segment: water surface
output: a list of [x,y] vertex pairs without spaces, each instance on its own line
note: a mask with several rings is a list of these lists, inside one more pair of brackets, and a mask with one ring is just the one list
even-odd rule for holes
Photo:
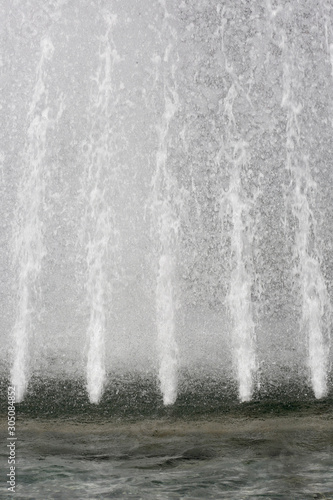
[[[16,499],[100,499],[109,498],[162,499],[218,499],[295,499],[333,499],[333,421],[332,414],[310,415],[300,412],[278,416],[272,415],[263,414],[255,418],[237,415],[202,417],[195,419],[167,417],[156,419],[99,419],[95,422],[85,422],[79,417],[48,419],[23,418],[18,420],[17,433],[18,439],[17,488]],[[6,456],[2,448],[2,459],[6,461]],[[11,498],[5,493],[1,498]],[[6,435],[6,429],[2,428],[2,434]]]

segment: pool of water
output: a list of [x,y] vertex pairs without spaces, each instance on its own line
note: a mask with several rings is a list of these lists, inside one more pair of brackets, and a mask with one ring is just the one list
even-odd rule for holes
[[[250,417],[230,415],[207,417],[202,416],[196,419],[166,417],[157,419],[141,419],[134,421],[129,419],[84,421],[75,417],[68,418],[42,419],[19,417],[17,423],[17,471],[15,496],[4,488],[1,498],[34,499],[105,499],[109,498],[160,499],[308,499],[333,499],[333,415],[329,412],[319,415],[296,413],[291,415]],[[1,451],[1,458],[6,466],[7,451],[4,446]],[[7,429],[2,427],[1,432],[6,440]]]

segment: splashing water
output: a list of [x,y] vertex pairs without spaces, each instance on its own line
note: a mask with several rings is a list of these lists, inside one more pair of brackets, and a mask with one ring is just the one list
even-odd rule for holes
[[[111,14],[105,2],[87,2],[79,12],[72,2],[60,2],[54,13],[45,6],[36,14],[18,1],[6,10],[6,50],[1,56],[0,66],[6,80],[0,104],[3,114],[1,157],[1,246],[8,251],[0,252],[2,330],[0,360],[4,378],[16,386],[17,401],[22,401],[32,380],[85,378],[90,403],[98,404],[111,377],[119,380],[156,377],[165,406],[173,404],[181,391],[216,388],[221,399],[233,397],[236,384],[240,401],[273,394],[323,397],[332,393],[332,352],[330,345],[332,283],[333,209],[331,198],[333,48],[332,9],[328,1],[319,6],[313,23],[311,2],[236,2],[154,0],[146,9],[138,2],[114,2]],[[67,108],[61,121],[58,100],[62,95]],[[150,221],[145,216],[145,201],[150,209]]]
[[[156,169],[152,183],[153,191],[152,213],[159,242],[159,254],[156,290],[156,308],[157,342],[159,361],[159,380],[164,404],[169,405],[175,402],[177,395],[178,373],[178,348],[175,336],[175,306],[174,287],[176,260],[177,238],[180,223],[177,208],[179,193],[177,182],[168,168],[168,151],[171,140],[169,133],[170,125],[176,114],[179,100],[175,80],[175,64],[169,62],[170,54],[172,50],[172,43],[170,43],[165,50],[163,61],[158,58],[157,62],[165,67],[162,71],[164,78],[163,84],[164,102],[164,111],[158,131],[158,148],[156,156]],[[171,32],[173,37],[175,36],[170,27],[167,20],[169,16],[164,3],[160,2],[165,11],[163,25],[163,29]]]
[[119,62],[120,58],[111,39],[111,31],[116,22],[116,16],[108,16],[106,20],[108,27],[106,34],[102,37],[99,55],[100,63],[96,74],[90,113],[91,127],[88,143],[84,160],[87,166],[86,177],[84,183],[84,195],[87,202],[87,206],[84,223],[87,240],[87,278],[86,287],[90,313],[90,317],[87,332],[88,347],[86,375],[89,398],[92,403],[98,403],[102,395],[106,376],[105,361],[106,303],[106,290],[109,285],[106,270],[107,261],[111,258],[115,267],[117,262],[119,234],[117,230],[110,190],[115,181],[109,177],[114,174],[115,168],[112,147],[112,112],[116,104],[113,86],[113,72],[115,64]]
[[229,188],[228,197],[232,214],[231,218],[232,222],[231,248],[233,269],[231,273],[230,288],[227,300],[233,326],[232,334],[234,347],[234,362],[236,366],[240,401],[247,401],[251,399],[253,387],[253,377],[256,367],[254,346],[255,336],[255,326],[253,318],[251,298],[252,280],[251,268],[252,264],[251,259],[251,242],[253,238],[250,227],[251,221],[249,217],[249,207],[244,195],[240,175],[242,162],[244,161],[244,150],[235,161]]
[[228,192],[222,192],[221,205],[221,219],[229,215],[231,226],[231,271],[229,292],[226,300],[232,324],[233,358],[237,376],[239,396],[241,401],[247,401],[251,399],[253,388],[253,377],[256,370],[255,347],[255,324],[253,318],[251,295],[253,280],[252,246],[253,240],[253,222],[250,214],[251,204],[247,197],[242,181],[242,173],[247,163],[247,143],[239,138],[233,113],[233,103],[238,94],[236,87],[232,83],[224,103],[224,112],[227,120],[224,153],[226,160],[230,167],[230,180]]
[[242,402],[251,400],[253,389],[253,379],[257,369],[255,346],[255,323],[253,317],[253,309],[251,296],[254,283],[253,254],[254,224],[251,213],[252,203],[248,197],[244,184],[246,177],[246,167],[248,163],[248,151],[249,145],[243,138],[236,121],[233,108],[236,100],[240,95],[252,106],[252,104],[232,63],[228,58],[226,47],[226,37],[225,30],[227,22],[225,8],[223,7],[220,14],[220,24],[221,50],[224,60],[224,70],[229,76],[232,82],[224,100],[220,104],[220,109],[225,119],[225,132],[222,140],[221,157],[225,159],[230,178],[228,191],[222,191],[220,206],[220,215],[222,224],[225,217],[229,218],[230,234],[230,250],[231,254],[230,263],[231,268],[229,290],[226,299],[227,307],[231,320],[233,351],[233,363],[237,377],[239,398]]
[[321,398],[327,394],[327,375],[329,348],[325,333],[329,327],[331,310],[330,302],[325,282],[320,267],[320,254],[317,244],[316,228],[317,224],[311,205],[313,201],[316,188],[316,184],[311,175],[309,164],[309,158],[301,151],[301,135],[298,116],[302,113],[302,106],[297,101],[294,86],[297,84],[292,81],[292,69],[289,63],[284,64],[284,92],[281,106],[287,110],[287,135],[286,148],[287,152],[286,167],[290,177],[290,186],[291,192],[290,196],[291,210],[296,222],[296,229],[294,249],[294,258],[296,274],[299,278],[302,313],[300,323],[301,331],[306,338],[308,349],[308,362],[312,387],[316,397]]
[[329,58],[331,70],[331,76],[333,82],[333,42],[332,44],[333,32],[331,18],[330,13],[330,9],[329,4],[322,4],[324,24],[326,50]]
[[11,372],[11,382],[16,388],[16,399],[19,403],[23,398],[29,381],[29,340],[32,334],[32,321],[35,307],[37,281],[41,271],[42,261],[46,253],[43,241],[43,224],[40,213],[43,209],[45,189],[45,180],[44,176],[47,134],[50,125],[48,97],[48,90],[46,82],[46,65],[52,58],[54,50],[53,44],[49,38],[42,38],[41,43],[41,55],[36,72],[36,82],[28,116],[29,125],[23,162],[23,173],[18,191],[18,199],[13,228],[13,249],[14,265],[18,271],[18,309],[13,332],[15,345],[14,350],[14,360]]

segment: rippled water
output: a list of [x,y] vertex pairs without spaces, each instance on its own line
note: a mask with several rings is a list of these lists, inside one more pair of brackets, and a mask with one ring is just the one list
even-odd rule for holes
[[[19,418],[17,428],[18,443],[17,484],[16,499],[88,499],[117,498],[152,499],[194,499],[198,498],[231,499],[292,499],[333,498],[333,421],[331,413],[310,416],[298,412],[291,415],[246,417],[242,416],[202,417],[196,420],[169,417],[133,421],[121,419],[111,421],[85,422],[75,417],[68,419],[43,419]],[[2,459],[6,461],[6,452],[1,448]],[[8,498],[12,496],[4,494],[0,498]],[[6,429],[2,428],[2,434],[6,434]]]
[[[260,499],[333,499],[333,397],[317,400],[301,383],[297,386],[282,386],[267,394],[262,391],[254,401],[240,404],[237,399],[237,390],[232,391],[215,380],[189,386],[183,381],[182,392],[173,406],[165,407],[157,384],[154,378],[110,380],[100,404],[91,404],[82,381],[58,380],[40,381],[34,380],[23,403],[16,404],[17,468],[17,490],[14,497],[24,500],[129,498],[142,499]],[[6,394],[8,381],[0,379],[0,433],[4,444],[8,435],[6,425]],[[3,479],[8,471],[6,445],[0,451]],[[1,498],[14,498],[7,493],[4,480]]]

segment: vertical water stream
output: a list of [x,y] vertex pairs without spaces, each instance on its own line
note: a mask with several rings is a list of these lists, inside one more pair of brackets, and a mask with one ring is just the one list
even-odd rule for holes
[[158,147],[156,155],[156,168],[152,182],[153,194],[152,209],[155,228],[158,240],[158,264],[156,288],[156,309],[157,343],[159,362],[159,382],[165,405],[173,404],[177,396],[178,374],[178,348],[176,340],[175,323],[175,275],[178,231],[180,222],[177,211],[178,195],[179,195],[177,182],[169,168],[169,149],[171,144],[170,127],[177,111],[179,102],[175,77],[176,65],[173,52],[176,34],[169,21],[170,16],[164,1],[159,2],[165,11],[161,33],[169,42],[162,57],[157,57],[158,72],[162,81],[164,105],[164,111],[160,123],[157,128],[158,136]]
[[13,263],[18,275],[17,282],[17,293],[18,299],[17,314],[13,332],[14,342],[14,354],[11,372],[11,383],[16,386],[16,398],[18,402],[23,399],[29,380],[29,346],[34,327],[33,322],[36,318],[36,299],[39,293],[38,280],[41,271],[42,261],[46,252],[43,240],[43,223],[42,212],[44,207],[45,185],[45,161],[47,150],[47,134],[51,120],[49,116],[49,94],[47,80],[47,66],[53,55],[55,49],[50,39],[46,37],[41,40],[41,56],[36,71],[36,81],[32,99],[28,113],[28,126],[26,146],[22,159],[23,164],[21,181],[18,190],[18,197],[13,226]]
[[252,296],[252,289],[254,282],[253,255],[254,224],[251,213],[252,203],[247,193],[245,184],[247,166],[249,161],[248,144],[243,138],[239,131],[234,112],[235,102],[241,94],[244,100],[250,100],[242,86],[225,49],[224,30],[225,20],[221,11],[221,51],[224,59],[225,71],[230,76],[231,83],[225,99],[221,102],[220,109],[224,116],[224,132],[222,140],[222,152],[229,175],[229,188],[221,193],[221,224],[226,215],[229,219],[230,235],[230,279],[229,290],[226,300],[231,321],[231,334],[233,346],[233,364],[235,369],[238,386],[239,400],[244,401],[250,400],[253,392],[254,376],[256,372],[255,333],[255,324],[253,316]]
[[310,165],[310,159],[302,150],[302,143],[299,119],[302,109],[302,104],[298,101],[297,92],[299,85],[293,74],[293,66],[289,60],[284,63],[282,107],[286,109],[287,117],[286,142],[286,167],[290,181],[288,197],[295,222],[294,261],[294,270],[301,299],[301,312],[300,329],[307,346],[308,358],[308,364],[312,388],[317,399],[323,397],[327,391],[327,378],[329,349],[327,335],[327,331],[331,306],[324,278],[322,274],[320,264],[321,258],[317,243],[316,228],[317,224],[312,207],[315,201],[316,184],[311,174]]
[[[155,0],[150,2],[112,1],[112,14],[104,2],[90,1],[79,7],[65,0],[51,8],[18,2],[6,11],[5,53],[0,69],[4,74],[1,162],[1,245],[6,251],[0,254],[3,326],[1,336],[1,369],[17,390],[17,401],[23,401],[30,379],[84,378],[90,403],[98,404],[111,377],[118,382],[157,379],[165,405],[172,405],[184,391],[217,389],[222,398],[232,397],[237,384],[239,401],[249,401],[254,395],[313,394],[318,398],[331,394],[332,367],[331,328],[333,206],[331,202],[332,171],[333,49],[332,8],[328,0],[317,8],[314,2],[264,0],[260,2]],[[62,120],[58,102],[60,94],[66,107]]]
[[116,101],[113,84],[113,73],[115,65],[120,59],[112,40],[112,31],[116,23],[116,16],[110,16],[106,15],[105,20],[108,26],[106,34],[101,37],[99,53],[99,64],[94,81],[89,115],[90,125],[90,133],[85,149],[84,160],[86,165],[86,169],[83,189],[86,208],[84,223],[86,239],[86,245],[87,279],[86,284],[87,298],[90,314],[87,335],[88,348],[86,373],[89,398],[92,403],[98,403],[102,394],[106,376],[105,359],[105,338],[107,325],[106,310],[112,310],[112,303],[106,304],[107,289],[113,284],[108,282],[107,267],[109,259],[116,271],[119,249],[119,237],[115,218],[113,192],[115,185],[116,167],[114,157],[113,124]]

